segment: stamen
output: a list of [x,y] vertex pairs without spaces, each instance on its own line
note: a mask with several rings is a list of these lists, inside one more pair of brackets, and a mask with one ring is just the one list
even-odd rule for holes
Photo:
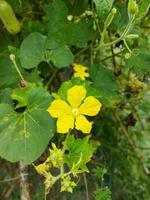
[[72,111],[72,112],[76,117],[79,113],[79,109],[77,108],[73,108]]

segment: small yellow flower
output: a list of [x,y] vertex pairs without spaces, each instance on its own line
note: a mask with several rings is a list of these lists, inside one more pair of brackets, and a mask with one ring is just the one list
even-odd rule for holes
[[77,184],[73,181],[71,181],[71,177],[70,176],[66,176],[62,178],[61,183],[61,192],[66,191],[72,193],[73,189],[76,185]]
[[46,176],[45,178],[46,178],[44,183],[45,185],[46,194],[48,194],[50,189],[51,187],[52,189],[52,187],[58,179],[58,178],[54,176],[49,172]]
[[36,166],[35,167],[36,171],[40,174],[42,175],[46,175],[50,168],[50,166],[46,163],[45,162]]
[[87,76],[88,77],[89,77],[89,73],[87,73],[87,67],[84,66],[80,64],[75,64],[73,65],[74,73],[74,77],[78,77],[82,80],[85,80]]
[[86,92],[87,94],[85,87],[84,87],[80,85],[76,85],[78,86],[74,86],[67,91],[67,100],[68,102],[63,101],[65,100],[57,99],[53,101],[48,109],[48,111],[52,117],[57,118],[58,118],[57,123],[57,132],[63,134],[68,132],[69,130],[74,128],[74,126],[77,130],[81,130],[84,133],[90,133],[92,126],[92,122],[89,122],[84,115],[90,116],[94,116],[98,114],[102,105],[101,104],[95,97],[91,96],[86,97]]
[[53,149],[50,149],[50,155],[48,159],[48,161],[51,161],[54,167],[58,167],[58,168],[62,166],[63,164],[63,159],[64,153],[60,148],[59,150],[53,142],[52,145]]

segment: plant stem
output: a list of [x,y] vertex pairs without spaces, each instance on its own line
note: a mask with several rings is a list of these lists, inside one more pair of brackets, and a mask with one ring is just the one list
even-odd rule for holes
[[20,200],[31,200],[30,192],[29,191],[29,187],[27,175],[27,166],[20,161],[19,165],[20,169],[20,183],[21,195]]
[[131,18],[130,18],[128,23],[125,29],[121,35],[120,37],[113,41],[107,43],[103,43],[106,31],[106,27],[104,25],[104,30],[103,30],[101,39],[100,44],[98,48],[98,49],[104,47],[110,46],[115,44],[119,42],[125,38],[125,37],[129,32],[130,31],[133,24],[133,22],[135,18],[134,16]]
[[136,143],[133,142],[130,138],[126,129],[119,116],[116,111],[115,115],[116,121],[118,121],[122,130],[122,131],[127,139],[128,143],[131,147],[132,149],[135,153],[137,158],[142,166],[144,171],[147,175],[150,174],[150,172],[146,165],[145,164],[144,160],[142,156],[143,155],[140,155],[138,151],[138,147]]
[[51,84],[55,77],[58,71],[58,69],[55,69],[55,70],[52,75],[49,79],[47,83],[46,82],[45,87],[47,87]]
[[130,54],[132,53],[132,52],[127,43],[125,39],[123,41],[125,46]]
[[16,70],[22,81],[24,81],[25,80],[20,71],[18,67],[16,61],[15,56],[16,55],[12,54],[10,55],[10,59],[14,65]]
[[86,193],[86,200],[89,200],[89,194],[87,181],[86,174],[84,172],[83,175],[84,181]]

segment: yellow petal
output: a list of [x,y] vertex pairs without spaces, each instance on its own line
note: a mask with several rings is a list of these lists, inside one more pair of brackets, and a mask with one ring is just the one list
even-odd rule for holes
[[75,128],[78,130],[83,131],[81,132],[88,134],[86,133],[90,133],[92,127],[92,123],[87,120],[86,117],[82,116],[84,115],[80,115],[76,117]]
[[80,64],[74,64],[73,66],[75,71],[78,71],[76,72],[83,70],[81,71],[86,71],[87,69],[88,68]]
[[78,108],[78,107],[81,103],[84,98],[85,98],[86,94],[86,89],[82,86],[76,85],[78,86],[75,86],[69,89],[67,93],[67,97],[68,101],[73,108]]
[[100,109],[102,105],[95,97],[91,96],[90,96],[86,98],[81,106],[80,105],[79,111],[80,113],[86,115],[90,116],[94,116],[97,115],[100,110]]
[[71,115],[65,115],[63,116],[59,118],[58,117],[57,124],[57,132],[60,133],[64,134],[69,132],[69,130],[74,128],[74,117]]
[[49,171],[50,167],[49,165],[44,162],[45,163],[40,164],[36,166],[35,167],[36,170],[39,174],[44,175],[48,172],[46,171]]
[[52,117],[57,118],[63,115],[70,114],[71,114],[72,110],[71,112],[71,108],[65,101],[58,99],[59,100],[54,100],[51,104],[47,111],[49,112]]
[[89,77],[89,74],[85,72],[75,72],[74,75],[74,77],[78,77],[82,80],[85,80],[86,77]]

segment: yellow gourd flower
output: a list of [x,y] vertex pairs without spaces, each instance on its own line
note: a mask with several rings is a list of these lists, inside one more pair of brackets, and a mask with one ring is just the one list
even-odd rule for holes
[[87,71],[87,67],[84,66],[80,64],[73,64],[74,73],[74,77],[78,77],[82,80],[85,80],[87,76],[88,77],[89,77],[89,73]]
[[48,111],[52,117],[57,118],[57,132],[63,134],[68,133],[69,130],[74,128],[74,127],[78,130],[79,130],[86,134],[90,133],[92,126],[92,122],[89,122],[84,115],[90,116],[94,116],[98,114],[102,105],[95,97],[91,96],[86,97],[86,95],[87,91],[86,91],[85,87],[84,87],[80,85],[76,85],[71,88],[67,91],[67,100],[68,102],[63,101],[65,100],[57,99],[53,101],[48,109]]
[[59,150],[53,142],[52,145],[53,149],[50,149],[50,155],[47,160],[52,162],[52,163],[54,167],[58,167],[58,168],[62,166],[63,164],[63,159],[64,153],[60,148]]
[[35,167],[36,171],[40,174],[42,175],[46,175],[50,168],[50,166],[46,163],[45,162],[36,166]]
[[73,181],[72,181],[70,176],[64,176],[66,177],[62,177],[61,184],[61,192],[66,191],[72,193],[73,189],[77,184]]

